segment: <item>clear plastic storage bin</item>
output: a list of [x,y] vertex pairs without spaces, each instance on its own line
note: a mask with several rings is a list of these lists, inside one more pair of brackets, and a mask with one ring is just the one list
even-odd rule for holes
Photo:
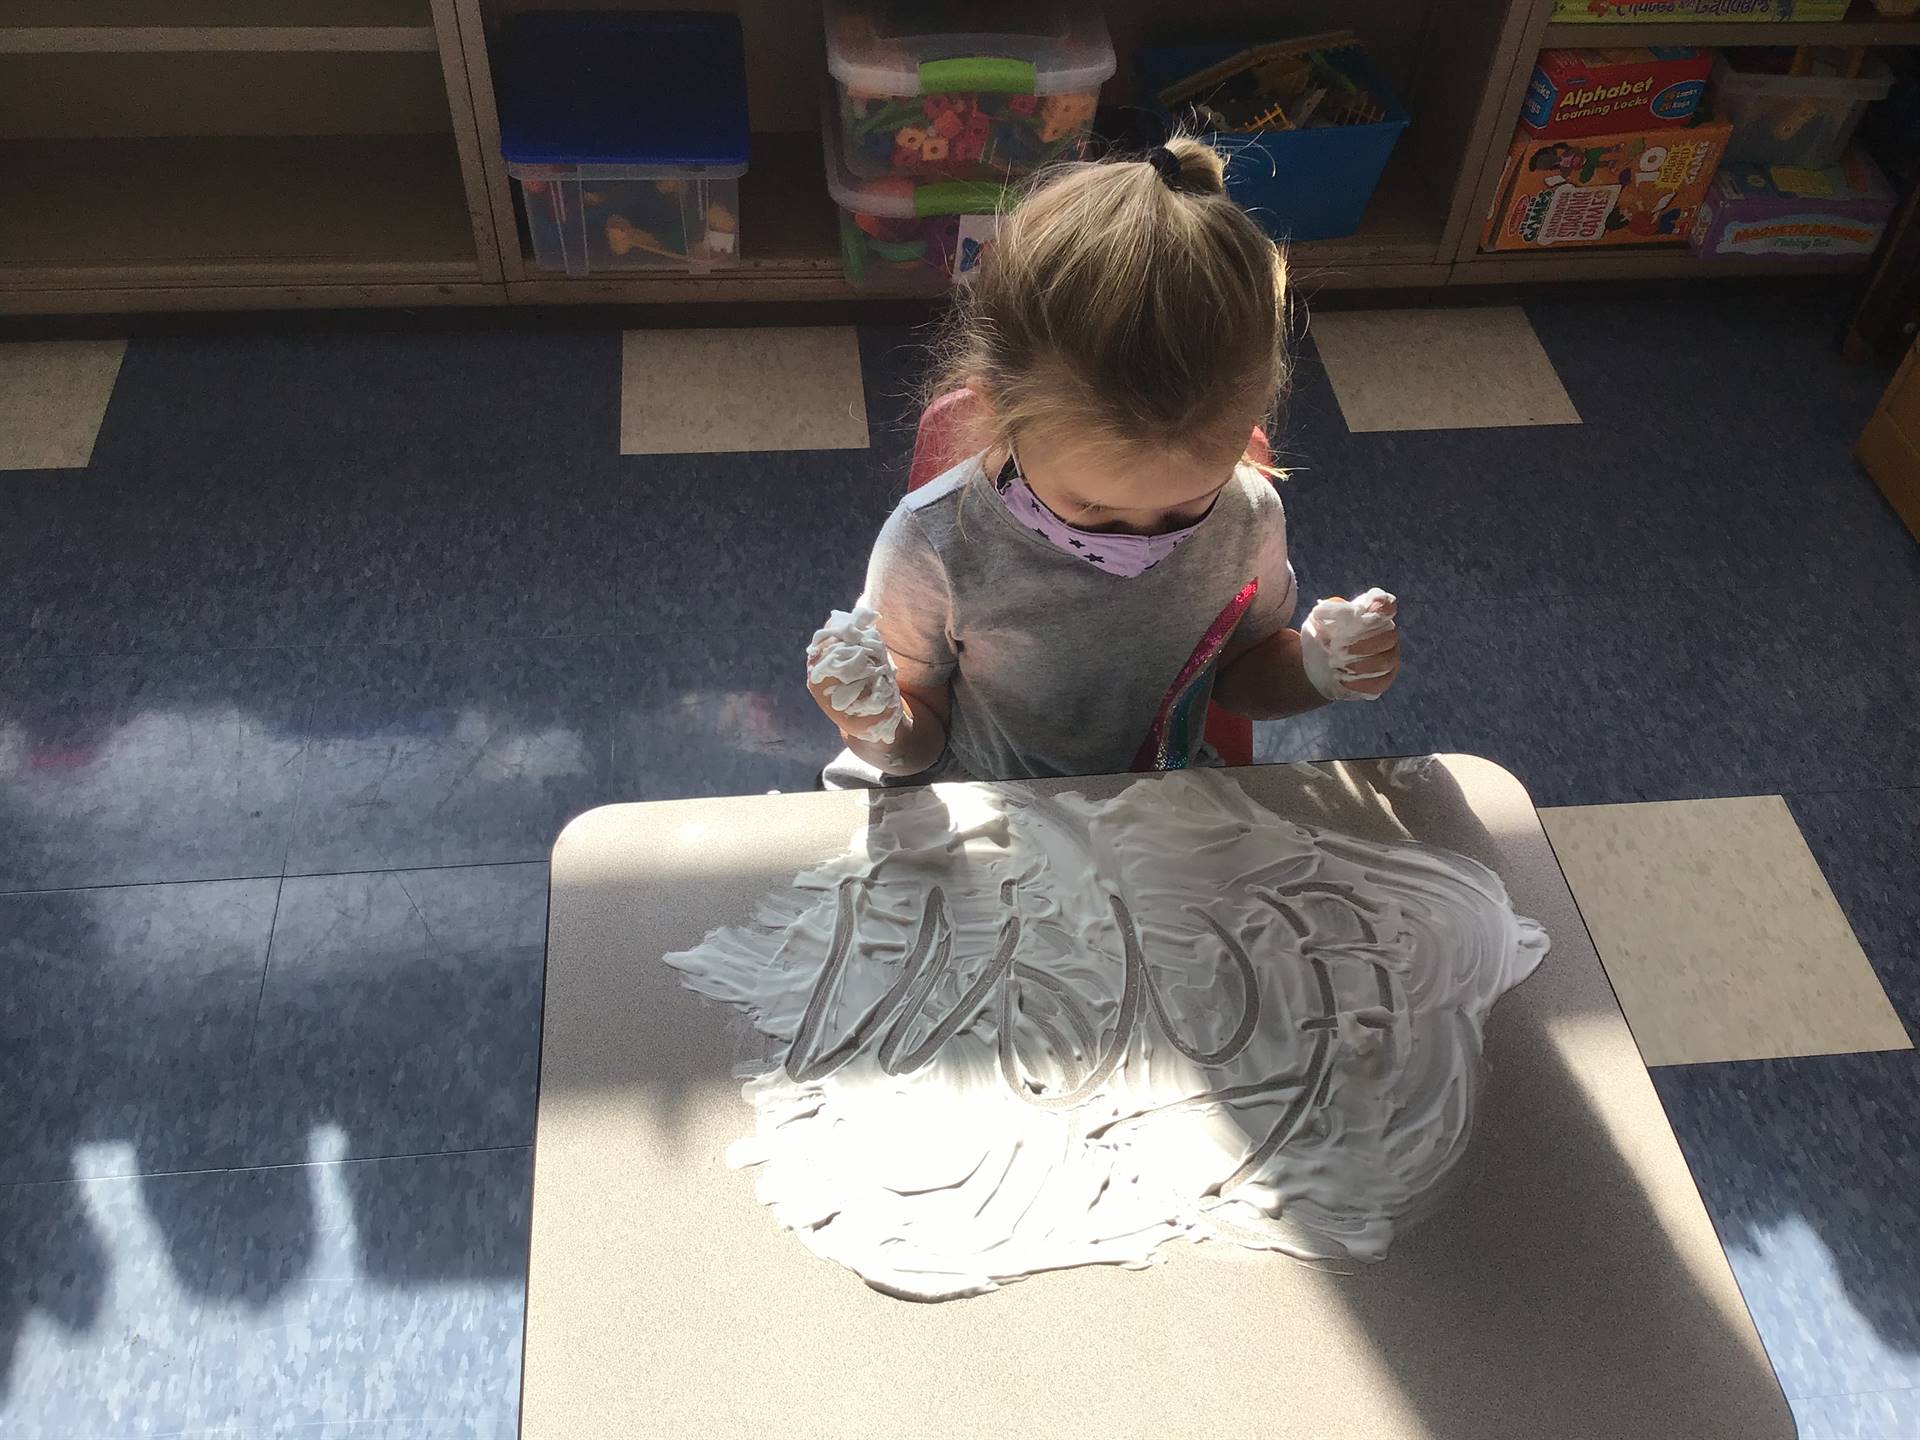
[[1088,0],[1000,0],[960,7],[910,0],[823,0],[829,65],[847,167],[857,177],[899,175],[947,178],[993,178],[1029,173],[1056,160],[1077,156],[1091,128],[1100,86],[1117,68],[1101,10]]
[[1712,83],[1713,104],[1719,117],[1732,123],[1733,130],[1724,159],[1819,170],[1838,163],[1868,105],[1888,95],[1892,75],[1880,60],[1870,57],[1858,78],[1789,75],[1737,69],[1726,54],[1716,60]]
[[902,176],[863,178],[850,173],[831,113],[824,122],[825,164],[829,190],[838,207],[843,265],[850,284],[865,292],[910,295],[938,295],[977,266],[994,233],[1007,188],[991,180],[919,180]]
[[573,275],[655,267],[699,271],[734,262],[739,256],[739,179],[747,168],[748,140],[744,60],[739,21],[730,15],[656,10],[652,12],[529,12],[512,17],[502,31],[498,88],[503,158],[520,189],[536,266]]
[[620,269],[673,268],[699,271],[734,262],[738,255],[739,179],[707,171],[602,165],[509,165],[508,172],[519,182],[536,264],[542,269],[580,275]]

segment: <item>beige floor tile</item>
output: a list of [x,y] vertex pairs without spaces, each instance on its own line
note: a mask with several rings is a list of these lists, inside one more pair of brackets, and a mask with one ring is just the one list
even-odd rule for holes
[[1364,432],[1580,424],[1580,418],[1522,309],[1512,307],[1331,312],[1314,314],[1309,330],[1351,432]]
[[1781,796],[1543,809],[1543,821],[1645,1059],[1653,1065],[1909,1048],[1912,1044]]
[[624,335],[621,424],[621,454],[707,453],[812,449],[864,449],[870,444],[856,331],[851,327],[633,330]]
[[79,468],[87,466],[126,349],[124,340],[84,340],[0,344],[0,470]]

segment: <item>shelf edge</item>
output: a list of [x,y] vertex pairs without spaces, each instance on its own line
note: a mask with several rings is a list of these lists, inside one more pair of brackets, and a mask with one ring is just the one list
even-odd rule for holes
[[217,53],[316,52],[327,53],[393,53],[438,52],[438,42],[432,25],[385,26],[375,25],[319,26],[179,26],[0,26],[0,54]]

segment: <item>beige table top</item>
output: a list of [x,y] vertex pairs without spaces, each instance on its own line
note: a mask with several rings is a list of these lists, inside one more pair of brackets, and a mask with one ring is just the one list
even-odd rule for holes
[[[741,1022],[683,989],[659,957],[747,916],[758,897],[844,848],[873,799],[849,792],[609,806],[574,821],[554,850],[521,1427],[525,1437],[950,1435],[1497,1437],[1792,1437],[1794,1425],[1669,1126],[1526,793],[1509,774],[1484,760],[1450,755],[1433,761],[1258,767],[1236,773],[1253,797],[1285,817],[1381,839],[1414,837],[1476,856],[1504,877],[1517,908],[1546,925],[1554,946],[1544,966],[1496,1007],[1485,1040],[1491,1071],[1463,1184],[1438,1214],[1398,1238],[1385,1263],[1342,1274],[1219,1244],[1175,1246],[1168,1263],[1140,1272],[1095,1266],[1036,1277],[987,1296],[928,1306],[893,1300],[808,1250],[753,1199],[753,1175],[725,1168],[723,1150],[753,1127],[732,1075]],[[1121,777],[1042,784],[1107,797],[1132,781]]]

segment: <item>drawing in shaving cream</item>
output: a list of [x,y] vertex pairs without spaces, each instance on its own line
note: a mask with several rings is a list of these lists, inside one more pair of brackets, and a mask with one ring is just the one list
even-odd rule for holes
[[837,713],[855,722],[851,729],[866,721],[863,737],[886,745],[894,742],[904,714],[893,664],[877,631],[878,613],[868,607],[858,606],[852,611],[832,611],[826,624],[813,634],[808,646],[809,682],[814,685],[829,679],[838,682],[828,696]]
[[665,957],[692,990],[745,1011],[770,1058],[744,1086],[757,1131],[729,1151],[730,1164],[758,1167],[757,1196],[812,1249],[894,1295],[931,1299],[977,1294],[1044,1270],[1094,1263],[1146,1266],[1175,1238],[1214,1238],[1309,1259],[1379,1260],[1398,1227],[1424,1213],[1466,1150],[1480,1077],[1480,1031],[1495,1000],[1542,962],[1546,933],[1513,911],[1499,877],[1468,857],[1416,844],[1382,844],[1285,822],[1250,799],[1228,774],[1196,770],[1138,782],[1109,802],[1007,786],[951,785],[888,796],[849,850],[766,899],[752,925],[715,930],[697,948]]

